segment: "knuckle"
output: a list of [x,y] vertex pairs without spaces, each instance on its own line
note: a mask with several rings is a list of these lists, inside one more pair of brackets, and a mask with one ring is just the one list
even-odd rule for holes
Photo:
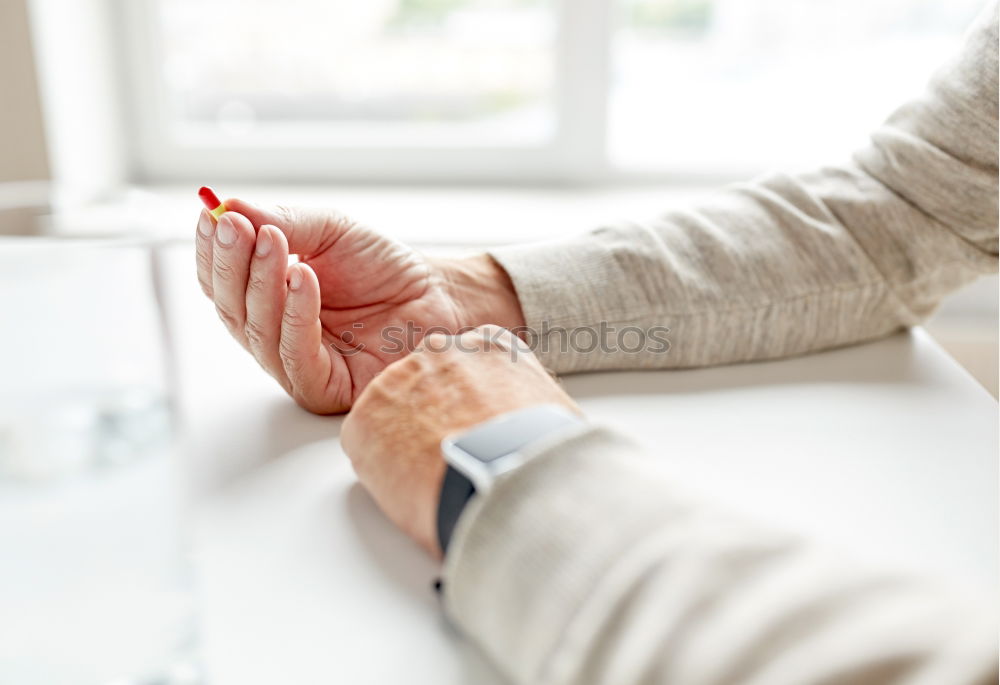
[[228,307],[217,302],[216,305],[216,311],[218,316],[229,329],[233,331],[239,330],[241,326],[240,318],[231,310]]
[[212,271],[214,276],[224,281],[229,281],[234,280],[236,272],[232,265],[219,259],[213,261]]
[[268,329],[258,322],[248,318],[244,326],[244,332],[251,345],[255,347],[263,347],[271,336]]
[[279,341],[278,350],[278,355],[287,374],[291,380],[299,377],[300,380],[306,365],[301,352],[292,341],[284,337]]
[[196,264],[198,269],[207,272],[211,270],[212,263],[213,259],[211,254],[204,249],[200,248],[196,250]]
[[262,293],[267,291],[268,287],[268,281],[263,275],[252,270],[248,277],[247,290],[256,293]]
[[283,317],[284,324],[293,328],[301,328],[305,327],[311,323],[311,318],[301,311],[297,309],[288,307],[284,310]]
[[289,205],[279,204],[274,207],[274,213],[278,216],[280,225],[286,230],[293,230],[299,219],[299,211],[295,208]]
[[204,293],[210,297],[212,293],[211,279],[212,267],[212,258],[202,250],[196,251],[196,270],[199,283]]
[[283,204],[278,204],[274,206],[275,213],[283,219],[290,221],[294,219],[296,211],[293,207]]
[[283,336],[278,345],[279,356],[290,375],[299,367],[299,361],[297,357],[297,351],[291,342]]

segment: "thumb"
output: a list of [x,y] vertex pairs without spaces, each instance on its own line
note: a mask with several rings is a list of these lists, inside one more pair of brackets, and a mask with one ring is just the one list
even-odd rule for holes
[[351,222],[344,216],[330,210],[289,207],[281,205],[270,207],[262,207],[238,198],[230,198],[225,200],[227,210],[241,214],[249,220],[258,232],[263,225],[275,225],[287,238],[290,253],[306,255],[315,254],[329,246],[351,227]]

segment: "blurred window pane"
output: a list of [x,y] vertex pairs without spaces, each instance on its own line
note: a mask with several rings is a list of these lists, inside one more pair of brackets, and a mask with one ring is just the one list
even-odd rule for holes
[[540,141],[551,136],[554,69],[554,14],[551,0],[282,0],[155,0],[165,93],[174,126],[196,128],[236,138],[267,132],[301,130],[314,124],[330,130],[376,133],[404,127],[412,145],[414,126],[441,129],[443,135],[461,138],[464,131],[483,142]]
[[962,33],[982,6],[982,0],[620,0],[621,27],[616,38],[609,138],[612,161],[622,167],[722,173],[842,161],[899,104],[920,92],[932,72],[960,43]]

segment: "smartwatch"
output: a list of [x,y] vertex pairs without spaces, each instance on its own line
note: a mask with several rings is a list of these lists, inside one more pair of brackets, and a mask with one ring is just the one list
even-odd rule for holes
[[438,539],[442,552],[446,552],[455,526],[468,501],[474,494],[487,492],[499,476],[517,468],[525,462],[523,451],[527,446],[543,437],[568,430],[584,423],[582,418],[562,406],[545,404],[530,407],[505,414],[443,440],[440,446],[447,466],[438,503],[437,528]]

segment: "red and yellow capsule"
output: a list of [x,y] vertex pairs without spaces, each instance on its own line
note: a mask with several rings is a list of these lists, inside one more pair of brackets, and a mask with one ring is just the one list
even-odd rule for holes
[[216,220],[225,212],[228,211],[226,207],[211,188],[207,186],[204,186],[199,189],[198,194],[203,203]]

